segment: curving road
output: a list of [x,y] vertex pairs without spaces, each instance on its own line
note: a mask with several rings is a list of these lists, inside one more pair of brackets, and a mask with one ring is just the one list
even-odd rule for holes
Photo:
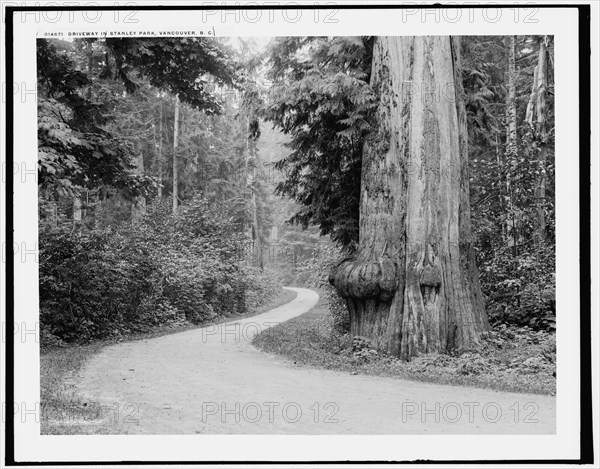
[[279,357],[264,354],[249,344],[256,333],[308,311],[317,303],[318,293],[306,289],[288,288],[297,292],[297,297],[291,302],[260,315],[222,324],[156,338],[109,346],[89,360],[74,382],[82,396],[100,402],[103,407],[102,415],[87,422],[91,425],[110,426],[110,433],[153,434],[514,434],[555,434],[555,397],[510,393],[472,388],[439,385],[389,378],[355,375],[319,369],[300,368]]

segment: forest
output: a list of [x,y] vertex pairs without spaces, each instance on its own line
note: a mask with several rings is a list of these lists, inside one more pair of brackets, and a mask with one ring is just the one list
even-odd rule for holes
[[491,340],[516,340],[523,336],[546,345],[551,357],[529,365],[553,369],[555,318],[554,67],[553,36],[304,37],[262,39],[180,37],[37,40],[40,291],[41,344],[50,349],[150,332],[159,329],[199,326],[220,318],[252,313],[277,298],[283,285],[318,289],[330,334],[340,337],[341,351],[365,362],[373,354],[409,361],[426,354],[455,354]]

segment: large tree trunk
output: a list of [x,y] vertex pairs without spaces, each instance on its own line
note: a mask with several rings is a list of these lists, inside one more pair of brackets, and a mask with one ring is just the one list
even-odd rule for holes
[[363,151],[359,243],[355,256],[342,262],[332,273],[330,280],[345,300],[350,311],[351,335],[368,338],[376,348],[407,360],[422,352],[439,352],[476,343],[480,333],[488,328],[471,241],[467,162],[466,117],[462,96],[457,43],[449,37],[378,37],[374,45],[371,84],[380,101],[372,122],[373,133],[367,138]]
[[175,96],[175,103],[174,126],[173,149],[173,177],[172,200],[172,208],[174,213],[177,209],[178,205],[178,170],[177,151],[178,145],[179,123],[179,116],[180,102],[178,96]]

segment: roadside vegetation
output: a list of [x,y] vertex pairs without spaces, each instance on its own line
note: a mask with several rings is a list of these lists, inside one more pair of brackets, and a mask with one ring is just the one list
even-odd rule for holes
[[[310,366],[357,374],[384,376],[443,384],[470,386],[505,391],[552,395],[556,394],[556,335],[553,327],[538,327],[548,323],[535,320],[528,323],[543,306],[544,302],[536,302],[536,309],[526,309],[534,300],[526,297],[520,309],[500,305],[487,298],[493,328],[482,336],[480,344],[467,349],[458,349],[438,354],[423,354],[407,362],[375,350],[366,338],[350,335],[349,318],[345,304],[328,281],[328,272],[340,255],[332,245],[322,245],[312,258],[303,260],[293,271],[288,271],[286,279],[289,284],[313,288],[320,293],[319,302],[310,312],[262,332],[254,339],[253,344],[263,351],[283,356],[297,366]],[[494,316],[493,312],[501,309],[502,313]]]
[[279,287],[264,305],[250,308],[244,313],[234,314],[201,324],[185,322],[176,325],[170,324],[155,328],[148,332],[123,334],[118,336],[82,345],[57,345],[44,347],[40,358],[41,408],[41,434],[80,434],[85,433],[102,434],[114,433],[115,427],[105,419],[111,415],[96,402],[85,399],[78,395],[74,382],[86,361],[105,347],[125,341],[143,340],[164,335],[172,334],[263,313],[293,300],[297,293]]
[[555,365],[556,361],[555,333],[522,327],[499,325],[483,336],[481,345],[465,350],[456,350],[448,354],[424,354],[408,362],[381,353],[372,348],[367,340],[336,329],[336,318],[331,311],[329,302],[335,293],[322,289],[320,301],[310,312],[265,331],[255,338],[253,344],[263,351],[284,356],[296,365],[322,368],[356,374],[383,376],[442,384],[469,386],[503,391],[555,395],[556,391]]
[[237,230],[225,207],[198,198],[193,200],[174,213],[164,204],[153,206],[140,224],[77,232],[70,229],[50,228],[40,236],[40,294],[41,342],[43,347],[68,343],[82,344],[94,340],[116,338],[133,333],[149,332],[156,328],[175,327],[187,324],[203,324],[209,321],[254,310],[269,301],[278,289],[278,281],[272,272],[261,270],[244,261],[244,240]]

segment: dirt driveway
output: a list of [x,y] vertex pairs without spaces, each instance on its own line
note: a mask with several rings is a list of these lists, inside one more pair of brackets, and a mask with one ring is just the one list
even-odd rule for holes
[[262,330],[306,312],[316,304],[319,294],[308,289],[290,288],[298,293],[296,299],[264,314],[227,323],[156,338],[109,346],[88,361],[74,382],[80,394],[102,404],[102,415],[89,421],[90,425],[110,425],[111,432],[138,434],[555,434],[555,397],[501,392],[463,387],[447,386],[297,367],[283,359],[260,352],[249,343]]

